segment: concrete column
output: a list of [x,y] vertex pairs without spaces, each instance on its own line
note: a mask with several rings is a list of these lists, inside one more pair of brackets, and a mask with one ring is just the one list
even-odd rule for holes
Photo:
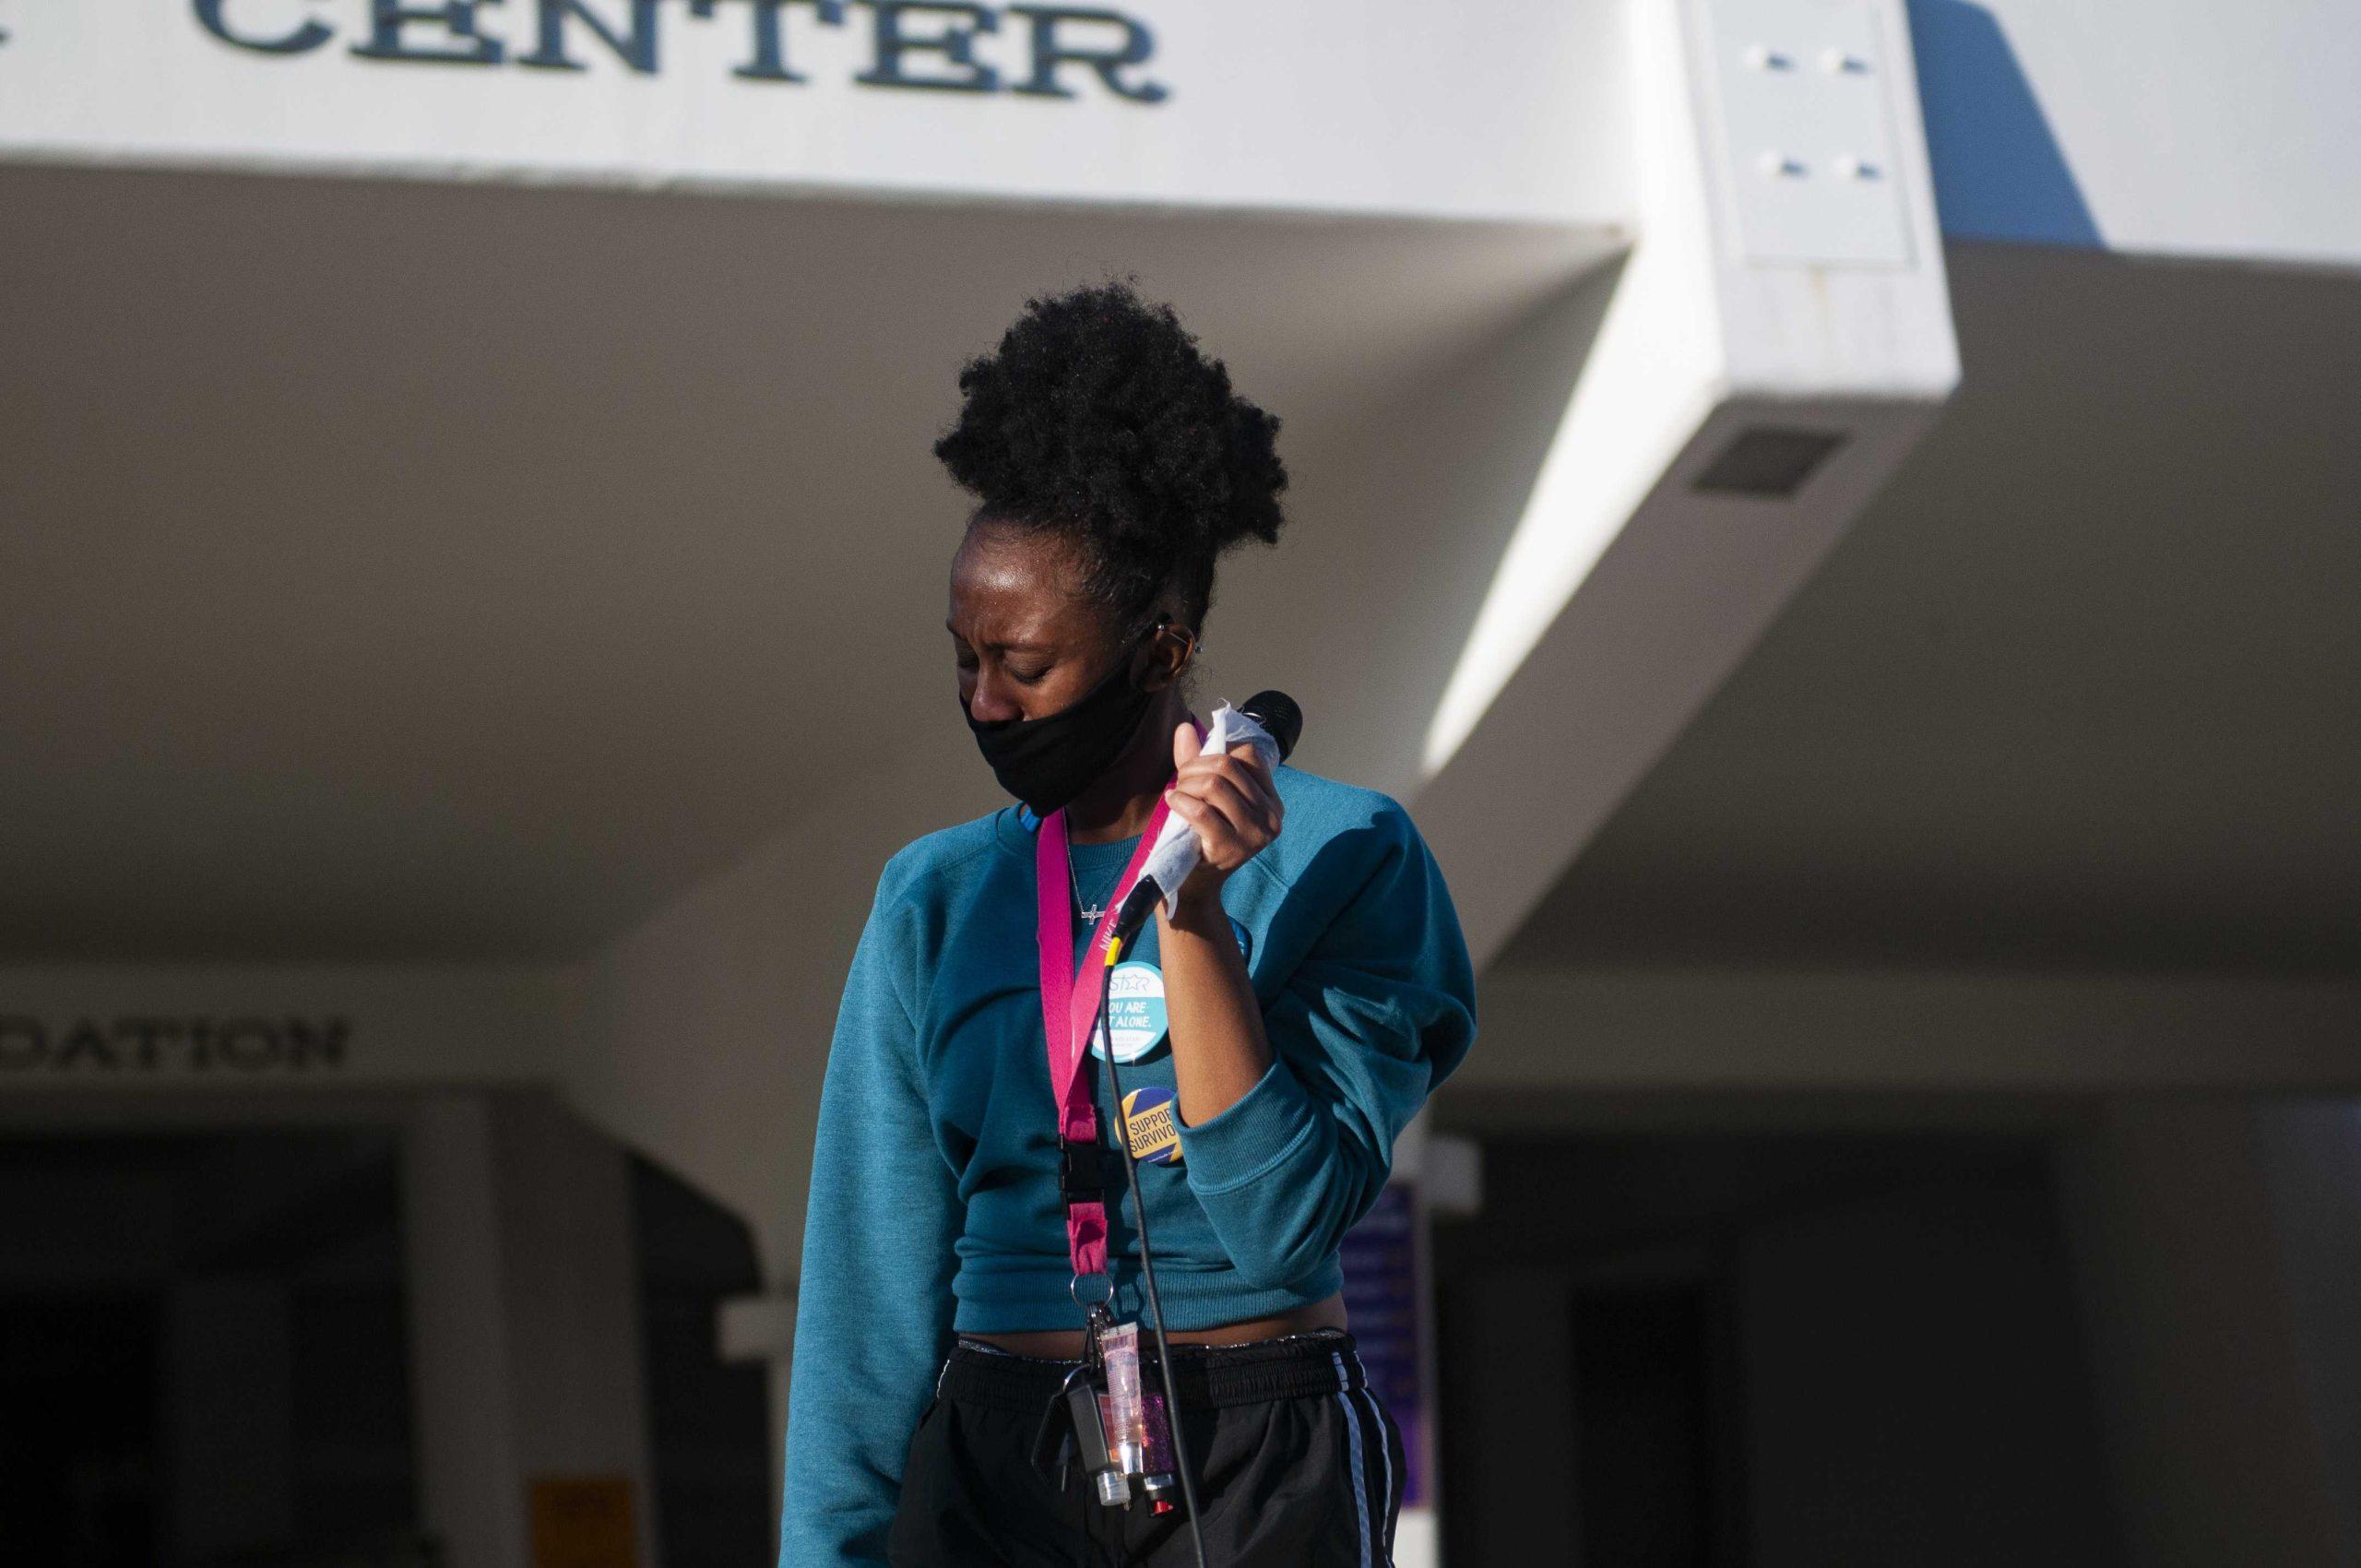
[[658,1563],[627,1151],[544,1094],[505,1094],[495,1100],[495,1158],[504,1271],[504,1304],[516,1414],[516,1449],[524,1480],[619,1477],[628,1481],[639,1563]]
[[516,1396],[504,1306],[501,1226],[494,1197],[496,1183],[492,1107],[486,1096],[450,1094],[424,1099],[407,1120],[401,1166],[411,1380],[423,1527],[441,1540],[446,1568],[526,1568],[527,1524],[517,1443]]
[[1418,1199],[1415,1212],[1417,1268],[1415,1306],[1418,1327],[1419,1381],[1425,1396],[1419,1459],[1428,1494],[1422,1506],[1403,1506],[1398,1518],[1394,1553],[1395,1568],[1440,1568],[1442,1562],[1440,1437],[1442,1402],[1436,1330],[1436,1293],[1431,1271],[1434,1217],[1467,1218],[1479,1211],[1481,1197],[1481,1147],[1471,1139],[1434,1132],[1430,1108],[1420,1110],[1396,1139],[1391,1162],[1394,1180],[1410,1183]]
[[2060,1195],[2076,1265],[2129,1562],[2138,1568],[2240,1562],[2319,1568],[2353,1561],[2339,1554],[2338,1526],[2306,1395],[2306,1376],[2253,1109],[2244,1099],[2111,1101],[2092,1131],[2069,1145],[2061,1162]]
[[413,1375],[425,1526],[442,1539],[448,1568],[527,1568],[530,1547],[529,1491],[535,1480],[620,1477],[629,1484],[638,1562],[656,1568],[655,1503],[649,1460],[627,1156],[622,1146],[592,1130],[545,1094],[438,1095],[419,1106],[406,1130],[403,1185]]

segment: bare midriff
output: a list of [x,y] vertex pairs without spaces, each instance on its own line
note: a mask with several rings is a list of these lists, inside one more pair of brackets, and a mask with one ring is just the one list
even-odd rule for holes
[[[1347,1326],[1344,1299],[1339,1293],[1283,1313],[1201,1329],[1168,1331],[1167,1339],[1172,1344],[1232,1345],[1326,1327],[1342,1329]],[[1058,1360],[1079,1360],[1083,1353],[1081,1330],[1053,1330],[990,1334],[963,1331],[964,1336],[1020,1355]]]

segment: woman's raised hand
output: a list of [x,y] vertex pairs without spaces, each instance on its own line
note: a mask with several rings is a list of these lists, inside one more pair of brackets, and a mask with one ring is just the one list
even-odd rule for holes
[[1180,889],[1182,900],[1216,896],[1226,878],[1275,839],[1282,826],[1283,809],[1271,771],[1250,742],[1241,742],[1226,752],[1204,753],[1193,725],[1184,721],[1176,728],[1173,745],[1176,777],[1165,792],[1173,811],[1196,831],[1201,846],[1201,861]]

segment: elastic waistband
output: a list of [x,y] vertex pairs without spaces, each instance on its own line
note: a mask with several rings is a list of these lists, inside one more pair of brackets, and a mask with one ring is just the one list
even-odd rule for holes
[[[1173,1346],[1174,1389],[1182,1408],[1218,1408],[1352,1391],[1365,1386],[1368,1379],[1350,1333],[1335,1329],[1323,1329],[1230,1346]],[[937,1395],[955,1402],[1018,1413],[1038,1413],[1055,1396],[1078,1361],[1021,1356],[964,1337],[955,1342],[938,1376]],[[1147,1336],[1142,1335],[1143,1386],[1160,1393],[1164,1383]]]

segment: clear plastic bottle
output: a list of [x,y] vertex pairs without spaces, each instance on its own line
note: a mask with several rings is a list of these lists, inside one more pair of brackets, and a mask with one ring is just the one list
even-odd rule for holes
[[1107,1383],[1106,1392],[1101,1396],[1109,1453],[1127,1478],[1145,1474],[1148,1443],[1146,1414],[1142,1396],[1137,1323],[1122,1324],[1101,1336],[1101,1350]]
[[1100,1342],[1108,1386],[1100,1404],[1109,1455],[1127,1479],[1122,1503],[1128,1508],[1132,1498],[1128,1479],[1137,1478],[1145,1495],[1159,1513],[1169,1511],[1177,1487],[1169,1416],[1162,1395],[1145,1389],[1139,1350],[1139,1325],[1133,1322],[1102,1335]]

